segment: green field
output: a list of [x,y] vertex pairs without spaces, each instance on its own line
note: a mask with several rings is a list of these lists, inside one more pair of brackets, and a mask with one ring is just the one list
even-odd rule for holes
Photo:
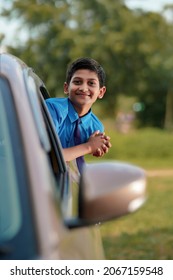
[[130,260],[138,259],[140,260],[155,259],[159,260],[164,259],[173,259],[173,223],[172,219],[173,215],[173,176],[171,177],[154,177],[148,179],[148,199],[145,205],[138,211],[132,214],[113,221],[105,223],[101,227],[101,232],[103,240],[103,243],[107,259],[112,259],[119,260],[123,259]]
[[111,138],[112,147],[109,152],[104,158],[105,159],[123,160],[137,164],[138,164],[145,168],[150,169],[161,168],[165,169],[169,168],[173,168],[173,133],[166,132],[162,130],[149,128],[145,129],[136,130],[132,131],[127,134],[121,134],[110,128],[106,132]]
[[[148,176],[147,181],[147,186],[148,198],[146,204],[136,212],[132,214],[110,222],[101,225],[101,232],[103,240],[103,243],[107,259],[121,260],[132,260],[136,259],[141,260],[149,260],[153,259],[160,260],[164,260],[173,259],[173,180],[173,176],[171,173],[166,175],[160,171],[153,176]],[[112,147],[109,152],[105,157],[106,160],[118,160],[130,162],[139,165],[147,171],[150,170],[173,170],[173,134],[161,130],[153,129],[144,129],[133,131],[127,134],[121,134],[116,132],[112,127],[108,128],[108,133],[111,137]]]

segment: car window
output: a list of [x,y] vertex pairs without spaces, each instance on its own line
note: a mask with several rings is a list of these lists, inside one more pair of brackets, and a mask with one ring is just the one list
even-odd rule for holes
[[43,115],[51,144],[51,160],[53,164],[53,168],[55,173],[56,166],[59,166],[59,174],[60,190],[62,201],[63,212],[65,216],[76,216],[78,212],[78,188],[79,178],[77,169],[76,164],[72,163],[72,162],[67,165],[64,160],[62,153],[61,144],[56,132],[52,118],[44,101],[44,100],[49,98],[49,94],[44,86],[40,86],[39,90],[41,94],[41,99],[42,105]]
[[37,94],[36,85],[32,76],[27,76],[26,83],[27,89],[29,93],[29,98],[32,108],[37,129],[40,139],[41,142],[45,150],[48,151],[50,150],[50,145],[48,137],[46,131],[45,126],[41,112],[40,108]]
[[[69,204],[71,209],[72,192],[68,169],[63,157],[61,144],[57,134],[55,130],[54,124],[44,100],[50,97],[46,88],[43,83],[36,74],[31,71],[31,69],[28,69],[28,72],[25,72],[25,82],[27,86],[29,98],[33,112],[36,111],[34,114],[35,118],[37,118],[36,125],[37,127],[42,126],[46,133],[48,137],[49,145],[49,149],[46,150],[49,160],[51,168],[53,172],[56,183],[56,187],[61,198],[61,205],[65,205],[66,210]],[[44,137],[42,131],[37,128],[40,138],[42,144],[44,142]],[[43,148],[47,145],[43,144]],[[41,110],[40,108],[40,104],[41,102]],[[76,199],[75,202],[76,204]]]
[[59,139],[56,133],[53,122],[46,105],[44,101],[45,99],[49,98],[49,95],[45,87],[45,86],[42,85],[37,88],[38,92],[38,96],[40,100],[42,108],[42,113],[44,121],[49,138],[49,139],[51,146],[49,154],[49,156],[53,172],[55,176],[57,182],[59,186],[61,195],[65,194],[64,193],[64,192],[68,192],[68,185],[69,187],[68,176],[67,168],[62,152],[62,147]]
[[12,148],[13,144],[12,142],[11,133],[9,125],[8,117],[6,113],[4,99],[3,101],[2,88],[3,82],[1,79],[0,96],[0,240],[12,238],[16,233],[19,229],[21,224],[21,213],[20,209],[19,196],[17,184],[17,175],[15,171],[15,167],[14,156]]
[[[47,111],[43,103],[44,98],[48,97],[48,94],[45,88],[46,87],[40,86],[41,81],[32,71],[32,69],[28,69],[28,70],[25,74],[25,81],[28,93],[28,97],[31,105],[37,129],[41,143],[45,150],[48,154],[52,168],[52,170],[54,174],[57,181],[59,183],[59,179],[66,169],[66,167],[62,154],[61,149],[61,145],[58,138],[57,137],[52,130],[52,124],[50,119],[46,111]],[[43,99],[42,95],[43,93],[44,97]],[[41,103],[41,108],[39,103]]]

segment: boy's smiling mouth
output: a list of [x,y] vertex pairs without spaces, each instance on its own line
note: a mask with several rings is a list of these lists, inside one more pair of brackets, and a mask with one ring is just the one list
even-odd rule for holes
[[91,95],[90,93],[85,93],[80,92],[76,93],[77,96],[88,97],[92,96]]

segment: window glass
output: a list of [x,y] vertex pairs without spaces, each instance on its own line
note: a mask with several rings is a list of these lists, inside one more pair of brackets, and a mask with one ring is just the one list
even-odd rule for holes
[[31,76],[27,76],[26,80],[26,84],[28,91],[29,94],[28,95],[32,108],[37,128],[38,133],[40,138],[40,140],[45,150],[48,151],[50,150],[50,144],[47,135],[43,119],[40,108],[38,99],[36,86],[34,80]]
[[9,123],[6,110],[5,111],[6,105],[4,102],[2,91],[5,86],[3,83],[3,80],[0,80],[0,241],[12,238],[18,231],[21,225],[21,215],[17,182],[17,177],[15,169],[14,155],[12,147],[13,146]]

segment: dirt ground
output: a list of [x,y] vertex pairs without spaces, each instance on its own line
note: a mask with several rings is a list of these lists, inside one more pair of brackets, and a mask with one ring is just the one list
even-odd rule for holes
[[150,170],[146,171],[147,176],[150,177],[160,177],[169,176],[173,176],[173,169],[162,169],[160,170]]

